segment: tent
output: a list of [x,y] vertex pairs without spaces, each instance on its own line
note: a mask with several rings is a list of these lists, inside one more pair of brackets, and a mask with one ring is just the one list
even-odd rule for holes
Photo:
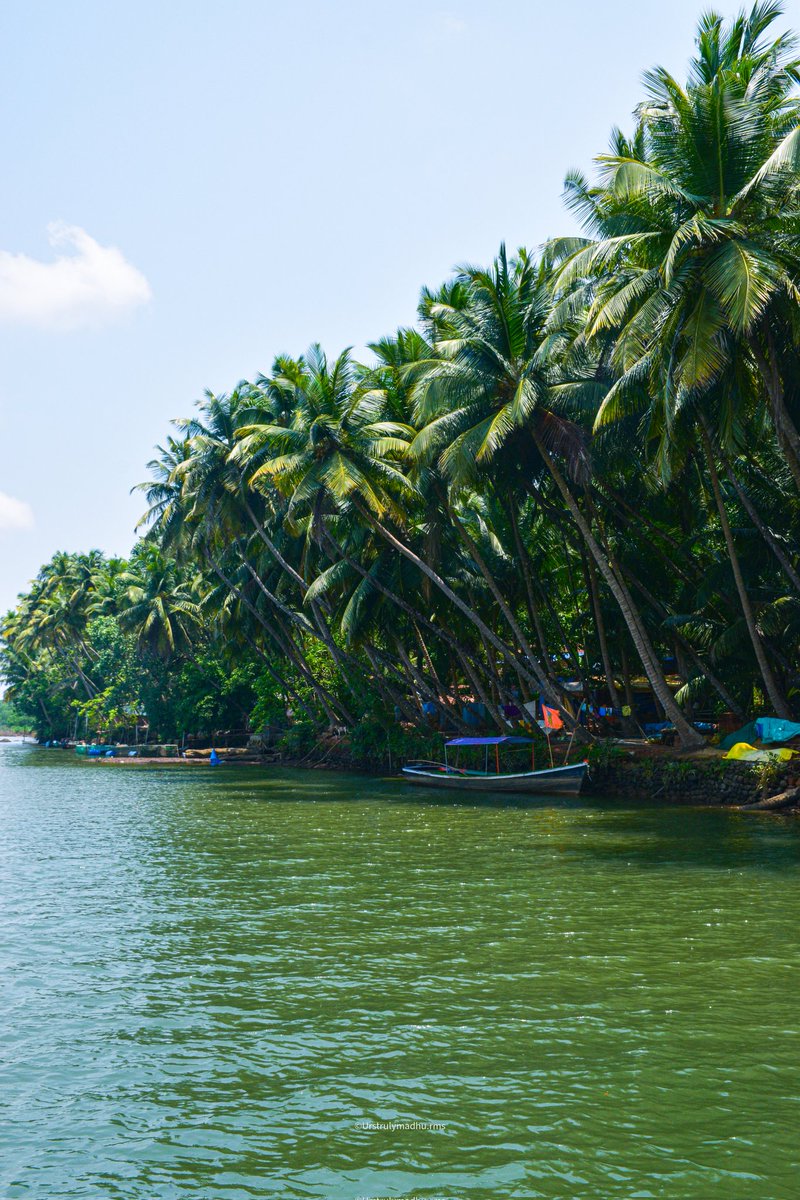
[[723,739],[719,743],[721,749],[728,751],[735,745],[740,742],[751,743],[759,738],[756,721],[752,721],[742,727],[734,732],[729,734]]

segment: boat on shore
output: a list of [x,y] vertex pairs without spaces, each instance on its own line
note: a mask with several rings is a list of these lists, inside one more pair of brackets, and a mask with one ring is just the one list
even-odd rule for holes
[[[453,739],[445,743],[445,759],[444,763],[430,762],[414,762],[402,768],[402,775],[409,783],[420,786],[444,788],[465,792],[538,793],[548,795],[575,796],[579,794],[588,770],[588,764],[583,762],[540,769],[535,768],[532,739],[512,736],[464,737]],[[502,746],[531,744],[531,769],[527,771],[500,772],[499,752]],[[462,747],[485,747],[484,770],[464,768],[449,761],[448,749]],[[495,772],[489,770],[489,748],[494,747]]]

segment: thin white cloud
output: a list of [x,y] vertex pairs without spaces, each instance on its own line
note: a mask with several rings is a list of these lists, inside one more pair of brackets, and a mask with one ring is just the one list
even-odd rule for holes
[[435,19],[439,33],[452,37],[459,37],[467,30],[467,24],[465,20],[454,12],[448,11],[440,11],[435,14]]
[[0,321],[64,329],[104,323],[124,312],[147,302],[151,297],[151,289],[145,276],[124,257],[120,250],[112,246],[102,246],[80,227],[56,221],[47,227],[50,245],[64,251],[48,262],[0,250]]
[[25,502],[0,492],[0,533],[11,531],[22,531],[32,528],[34,523],[34,517],[31,507]]

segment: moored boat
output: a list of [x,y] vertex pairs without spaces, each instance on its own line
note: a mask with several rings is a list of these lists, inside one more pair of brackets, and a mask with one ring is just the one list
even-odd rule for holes
[[[579,794],[589,766],[584,762],[536,770],[531,754],[531,771],[500,772],[499,752],[502,746],[532,744],[532,739],[519,737],[499,736],[482,738],[459,737],[445,743],[445,763],[417,762],[403,767],[402,774],[409,783],[430,787],[447,788],[464,792],[535,793],[574,796]],[[483,771],[463,768],[449,761],[448,748],[479,747],[485,747],[485,767]],[[496,771],[492,772],[488,769],[489,747],[494,747]]]

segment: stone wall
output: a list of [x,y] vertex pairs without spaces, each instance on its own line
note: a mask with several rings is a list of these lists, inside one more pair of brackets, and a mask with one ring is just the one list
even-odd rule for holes
[[770,764],[767,770],[748,764],[714,758],[705,760],[649,759],[635,761],[615,760],[601,766],[593,766],[588,790],[594,793],[620,796],[624,798],[696,805],[748,805],[780,792],[800,781],[800,764]]

